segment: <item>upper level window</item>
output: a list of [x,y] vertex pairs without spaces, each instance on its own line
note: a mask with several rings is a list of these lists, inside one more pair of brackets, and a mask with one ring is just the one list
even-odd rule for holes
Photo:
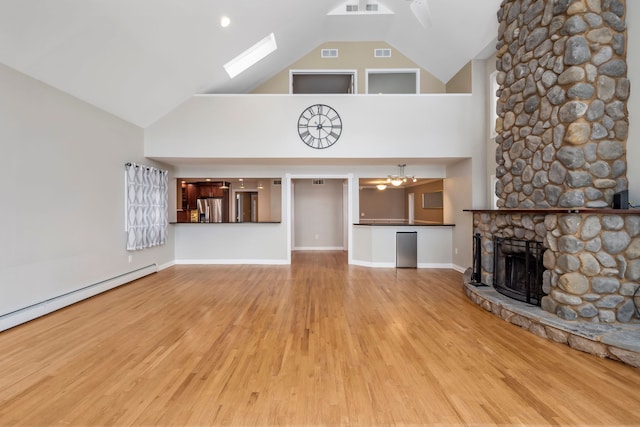
[[371,94],[415,94],[419,93],[420,83],[420,74],[418,69],[366,69],[366,93]]
[[290,70],[290,93],[295,94],[349,94],[356,93],[356,72],[352,70],[336,70],[308,71]]

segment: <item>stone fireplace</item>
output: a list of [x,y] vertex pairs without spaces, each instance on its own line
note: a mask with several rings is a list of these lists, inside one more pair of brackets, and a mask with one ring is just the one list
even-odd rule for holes
[[[580,321],[592,324],[629,325],[640,323],[636,303],[640,278],[640,211],[621,206],[611,209],[615,195],[624,195],[628,184],[626,154],[628,127],[627,101],[630,91],[626,62],[627,36],[625,20],[626,0],[504,0],[497,15],[499,24],[496,62],[498,90],[496,133],[496,163],[498,210],[473,210],[475,245],[474,276],[477,282],[499,289],[516,264],[533,261],[516,253],[507,254],[504,265],[497,263],[504,239],[519,240],[542,249],[541,293],[530,302],[563,321]],[[531,280],[535,272],[515,273]]]
[[544,248],[541,243],[533,241],[509,238],[495,237],[493,254],[494,264],[494,286],[497,291],[512,298],[529,304],[540,305],[544,295],[542,274],[544,270],[543,265],[543,258]]
[[575,213],[551,209],[535,210],[506,209],[493,211],[474,211],[474,230],[480,237],[480,283],[497,287],[495,273],[504,274],[496,270],[496,239],[516,239],[541,245],[543,251],[542,298],[529,303],[540,304],[543,309],[565,320],[577,320],[607,323],[640,323],[634,301],[640,278],[640,212],[608,210],[575,209]]

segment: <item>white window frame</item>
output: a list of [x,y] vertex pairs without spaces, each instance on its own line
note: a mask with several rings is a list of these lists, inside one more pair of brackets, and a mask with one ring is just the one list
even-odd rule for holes
[[308,74],[306,75],[337,74],[350,74],[352,77],[352,93],[345,95],[357,94],[357,82],[358,78],[356,69],[289,69],[289,94],[293,94],[293,76],[295,75]]
[[495,71],[489,75],[489,96],[487,97],[489,104],[489,138],[494,140],[497,136],[496,127],[496,121],[498,117],[497,112],[497,105],[498,97],[495,95],[499,87],[497,80],[498,71]]
[[420,94],[420,68],[375,68],[369,69],[369,68],[365,70],[365,93],[369,94],[369,88],[368,83],[370,74],[399,74],[403,73],[410,74],[415,74],[416,94]]

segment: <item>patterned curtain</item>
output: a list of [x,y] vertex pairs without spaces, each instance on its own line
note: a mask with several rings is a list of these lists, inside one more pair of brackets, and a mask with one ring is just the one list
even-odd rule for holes
[[165,244],[168,224],[168,172],[151,167],[130,163],[125,164],[126,172],[126,216],[127,250],[137,250]]

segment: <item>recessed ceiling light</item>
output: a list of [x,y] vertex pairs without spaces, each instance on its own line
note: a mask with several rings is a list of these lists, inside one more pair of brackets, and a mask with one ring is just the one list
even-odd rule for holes
[[220,23],[221,27],[225,28],[229,26],[231,21],[230,22],[230,18],[227,16],[222,16],[220,20]]
[[233,78],[247,69],[277,49],[277,47],[274,34],[272,33],[267,36],[225,64],[224,67],[230,77]]

